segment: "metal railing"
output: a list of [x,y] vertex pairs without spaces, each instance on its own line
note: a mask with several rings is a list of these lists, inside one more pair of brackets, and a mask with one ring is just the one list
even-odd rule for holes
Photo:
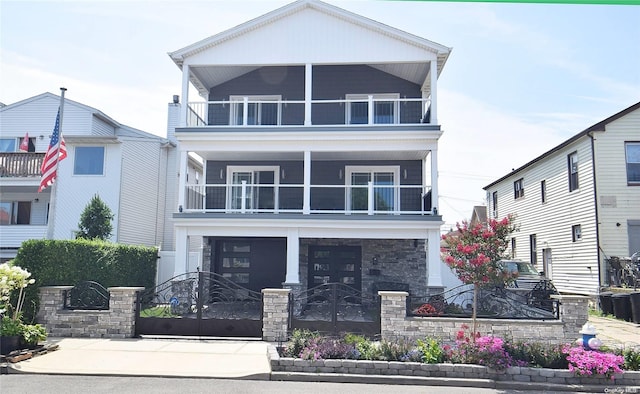
[[41,166],[45,153],[25,152],[0,152],[0,177],[37,177],[41,176]]
[[[300,184],[250,184],[244,181],[239,184],[186,184],[183,212],[234,213],[289,213],[312,214],[419,215],[432,214],[430,199],[430,187],[419,185],[377,185],[370,182],[366,185],[311,185],[307,186]],[[309,204],[307,209],[304,203],[307,192]]]
[[305,100],[250,100],[247,96],[240,100],[226,100],[188,103],[187,127],[218,126],[299,126],[307,124],[318,125],[378,125],[431,123],[429,114],[430,100],[421,98],[375,98],[371,95],[366,99],[351,99],[311,100],[311,118],[305,122]]

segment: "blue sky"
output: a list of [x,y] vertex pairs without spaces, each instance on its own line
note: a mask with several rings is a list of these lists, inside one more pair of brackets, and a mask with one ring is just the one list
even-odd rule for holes
[[[445,229],[470,216],[473,205],[483,205],[485,197],[482,187],[593,124],[635,103],[640,101],[640,6],[551,4],[435,2],[364,0],[337,1],[327,0],[331,4],[452,48],[452,53],[439,80],[439,117],[444,133],[440,141],[440,210],[446,222]],[[67,97],[99,109],[119,122],[162,136],[166,133],[166,107],[174,94],[180,94],[181,73],[166,54],[285,5],[290,1],[243,1],[12,1],[0,0],[0,102],[8,104],[48,91],[59,95],[61,85],[67,88]]]

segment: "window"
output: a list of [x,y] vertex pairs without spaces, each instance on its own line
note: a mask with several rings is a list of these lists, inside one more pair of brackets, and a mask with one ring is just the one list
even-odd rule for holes
[[74,175],[104,175],[104,164],[105,148],[100,146],[80,146],[75,148]]
[[347,124],[369,124],[369,99],[373,99],[373,107],[372,122],[375,124],[391,124],[398,123],[398,114],[399,110],[398,105],[399,94],[373,94],[369,95],[355,94],[347,94],[345,99],[353,101],[348,102],[347,108],[346,121]]
[[514,182],[514,199],[516,199],[524,197],[524,193],[523,178],[521,178]]
[[516,258],[516,238],[511,238],[511,256],[512,258]]
[[17,147],[16,140],[15,138],[3,138],[1,139],[0,140],[0,152],[15,152]]
[[568,155],[568,162],[569,190],[570,192],[575,190],[579,188],[578,179],[578,156],[576,151]]
[[546,202],[546,180],[542,180],[540,184],[541,188],[541,202],[544,203]]
[[[280,105],[281,96],[231,96],[229,101],[232,101],[231,109],[231,113],[230,125],[277,125],[281,124],[281,103]],[[246,120],[245,117],[245,107],[246,109]]]
[[228,174],[227,178],[230,184],[227,205],[230,209],[241,210],[273,210],[277,208],[278,189],[279,179],[277,176],[280,172],[278,166],[260,167],[252,167],[230,166],[228,169]]
[[626,170],[627,176],[627,185],[640,185],[640,142],[626,142],[625,145]]
[[537,264],[537,243],[536,234],[532,234],[529,238],[530,242],[530,259],[532,264],[535,265]]
[[366,167],[346,166],[347,178],[347,199],[348,205],[347,209],[353,211],[369,211],[369,192],[368,185],[371,181],[373,188],[373,207],[371,207],[373,211],[394,211],[399,209],[399,199],[397,183],[399,179],[399,166],[383,167]]
[[246,285],[250,283],[251,253],[251,243],[239,240],[223,241],[219,251],[220,257],[220,262],[218,270],[222,277],[227,279],[237,284]]
[[497,191],[494,191],[492,194],[492,214],[494,218],[497,218],[498,216],[498,195]]
[[572,228],[572,241],[575,242],[576,242],[582,239],[581,230],[581,226],[579,225],[573,225]]
[[0,202],[0,225],[28,225],[31,221],[31,201],[16,201],[12,202]]

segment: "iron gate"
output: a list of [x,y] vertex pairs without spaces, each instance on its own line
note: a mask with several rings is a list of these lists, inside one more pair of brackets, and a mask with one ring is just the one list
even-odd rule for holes
[[372,337],[380,335],[380,298],[376,295],[367,295],[348,285],[340,283],[328,283],[314,287],[303,292],[298,295],[290,294],[289,311],[289,323],[291,329],[306,329],[336,335],[346,332],[356,333]]
[[236,337],[262,337],[262,297],[261,293],[247,289],[218,274],[211,272],[190,272],[175,277],[152,289],[146,290],[138,294],[136,314],[136,336],[145,335],[213,336]]

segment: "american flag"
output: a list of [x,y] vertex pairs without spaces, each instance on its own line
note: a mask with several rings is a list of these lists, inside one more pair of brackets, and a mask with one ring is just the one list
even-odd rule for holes
[[60,109],[58,109],[55,125],[48,149],[44,158],[41,168],[42,178],[38,192],[40,192],[47,187],[52,185],[57,176],[57,170],[58,162],[67,157],[66,145],[60,133]]

